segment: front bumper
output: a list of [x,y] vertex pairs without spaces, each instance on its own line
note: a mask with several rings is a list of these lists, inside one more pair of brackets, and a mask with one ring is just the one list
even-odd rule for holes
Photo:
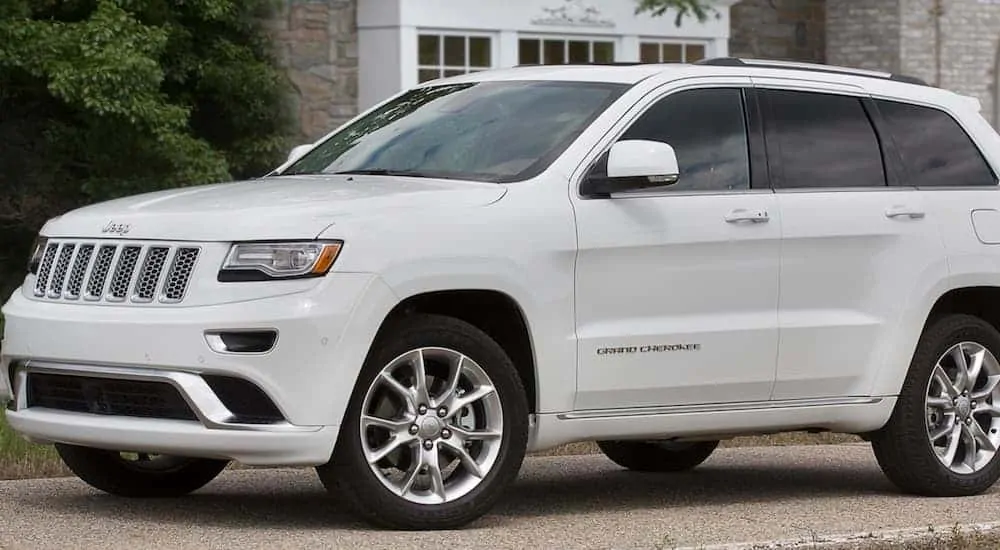
[[314,427],[307,430],[285,431],[242,431],[210,429],[196,423],[175,420],[139,419],[116,416],[110,417],[70,413],[48,409],[29,410],[7,414],[8,423],[14,430],[27,436],[29,440],[39,443],[57,442],[105,449],[233,460],[249,465],[276,466],[316,466],[329,460],[337,434],[337,426]]
[[[391,292],[375,277],[365,274],[335,273],[303,291],[264,299],[207,306],[170,308],[104,306],[43,302],[17,292],[3,308],[6,323],[0,365],[6,390],[12,397],[5,417],[14,430],[38,442],[58,442],[119,450],[233,459],[251,465],[314,465],[326,462],[332,452],[342,411],[360,365],[358,351],[371,330],[372,320],[355,312],[359,303],[369,299],[380,305],[392,301]],[[115,410],[70,410],[29,403],[27,385],[33,375],[76,377],[87,385],[76,397],[93,390],[89,381],[144,382],[173,388],[192,413],[190,418],[158,417],[154,414],[121,414]],[[242,422],[206,377],[231,377],[254,384],[279,413],[281,418],[266,422]],[[206,331],[268,329],[279,332],[275,347],[266,353],[221,353],[211,348]],[[88,407],[102,406],[107,395],[89,396]],[[133,397],[130,406],[150,397]]]

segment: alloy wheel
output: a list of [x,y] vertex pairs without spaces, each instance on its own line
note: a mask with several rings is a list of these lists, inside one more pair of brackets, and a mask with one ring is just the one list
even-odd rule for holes
[[459,499],[477,487],[491,470],[499,457],[504,424],[503,411],[498,393],[489,376],[474,360],[452,349],[436,347],[422,347],[402,354],[387,364],[374,379],[365,395],[360,418],[360,436],[365,459],[380,482],[392,492],[410,502],[422,504],[441,504]]
[[975,342],[964,341],[951,346],[937,361],[927,385],[925,402],[927,435],[930,443],[939,461],[952,472],[960,474],[974,474],[990,463],[1000,447],[1000,365],[989,349]]

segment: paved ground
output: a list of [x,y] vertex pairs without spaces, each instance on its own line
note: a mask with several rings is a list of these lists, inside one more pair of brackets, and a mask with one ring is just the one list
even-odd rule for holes
[[0,482],[0,544],[18,548],[291,548],[463,548],[647,548],[793,538],[808,539],[815,535],[1000,520],[1000,486],[985,496],[963,499],[922,499],[899,495],[882,476],[867,445],[850,444],[834,446],[782,447],[721,449],[697,471],[679,475],[632,474],[600,456],[528,458],[519,480],[498,509],[464,531],[405,533],[372,530],[352,519],[337,500],[325,493],[312,470],[231,471],[189,498],[172,501],[127,501],[99,494],[74,479]]

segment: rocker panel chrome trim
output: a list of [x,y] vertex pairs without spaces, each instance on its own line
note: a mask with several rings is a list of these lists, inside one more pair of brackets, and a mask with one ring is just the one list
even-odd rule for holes
[[883,401],[884,397],[878,396],[866,397],[826,398],[730,403],[717,403],[694,405],[650,407],[611,409],[604,409],[582,410],[558,414],[557,418],[561,420],[573,420],[630,417],[639,417],[667,415],[744,411],[827,406],[876,404]]

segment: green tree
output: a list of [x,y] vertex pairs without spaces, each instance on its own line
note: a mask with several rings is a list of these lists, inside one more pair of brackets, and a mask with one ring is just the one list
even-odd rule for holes
[[276,6],[269,0],[0,0],[0,161],[0,289],[4,300],[12,284],[19,282],[32,238],[46,219],[79,205],[133,193],[261,175],[282,160],[289,145],[290,119],[283,100],[287,92],[283,74],[271,56],[271,40],[261,24]]
[[636,13],[649,13],[654,16],[661,16],[669,10],[676,10],[675,25],[680,26],[684,17],[689,16],[693,16],[699,21],[703,22],[708,19],[709,15],[712,13],[719,15],[716,9],[710,5],[710,1],[706,0],[637,0],[637,4]]

